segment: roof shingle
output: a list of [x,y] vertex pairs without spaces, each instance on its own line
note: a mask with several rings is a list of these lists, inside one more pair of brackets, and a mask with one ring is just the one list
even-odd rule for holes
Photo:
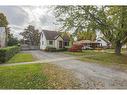
[[[44,30],[42,30],[47,40],[54,40],[59,36],[61,36],[61,33],[56,31]],[[69,37],[66,35],[65,35],[62,37],[64,41],[69,41]]]

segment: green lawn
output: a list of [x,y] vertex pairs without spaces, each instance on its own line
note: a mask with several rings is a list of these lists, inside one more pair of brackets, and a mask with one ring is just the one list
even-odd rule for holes
[[[76,56],[81,56],[83,57],[78,57],[76,58],[82,61],[85,61],[90,62],[97,63],[108,66],[112,67],[121,68],[125,70],[126,68],[127,70],[127,54],[117,55],[113,53],[108,53],[107,51],[105,52],[106,51],[102,52],[98,51],[98,52],[94,50],[85,50],[82,52],[66,52],[64,53]],[[111,50],[110,50],[108,51],[113,51]]]
[[57,67],[57,66],[49,64],[44,63],[42,64],[37,64],[37,63],[35,64],[20,65],[14,66],[1,66],[0,69],[0,89],[59,89],[74,88],[78,86],[79,85],[78,82],[76,82],[72,76],[72,73],[69,72]]
[[[107,49],[103,51],[107,52],[111,53],[109,52],[114,53],[114,49]],[[123,53],[127,51],[127,49],[121,49],[122,54]]]
[[26,62],[30,62],[35,60],[35,58],[33,58],[32,54],[24,53],[19,53],[17,54],[10,59],[7,63],[13,63]]

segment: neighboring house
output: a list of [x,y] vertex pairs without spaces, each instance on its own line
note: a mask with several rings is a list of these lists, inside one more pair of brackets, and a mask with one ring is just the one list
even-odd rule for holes
[[68,36],[67,35],[61,36],[61,33],[56,31],[42,30],[40,41],[40,49],[44,50],[45,49],[47,48],[45,47],[53,47],[57,49],[65,48],[65,47],[69,46],[69,42],[70,40]]
[[83,49],[94,49],[100,47],[100,43],[94,42],[96,41],[86,40],[82,40],[80,41],[76,41],[72,44],[78,44],[76,45],[80,44],[78,45],[83,45]]
[[96,40],[97,43],[100,43],[100,46],[104,48],[110,48],[111,46],[110,42],[105,39],[102,37],[98,37]]
[[5,47],[6,43],[6,38],[5,27],[0,27],[0,48],[1,48]]
[[126,44],[122,46],[123,50],[124,48],[127,49],[127,45]]

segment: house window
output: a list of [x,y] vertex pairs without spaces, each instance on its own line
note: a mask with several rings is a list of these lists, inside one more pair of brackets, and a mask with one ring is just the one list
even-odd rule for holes
[[49,45],[53,45],[53,41],[49,41]]
[[64,42],[64,46],[69,46],[69,42]]

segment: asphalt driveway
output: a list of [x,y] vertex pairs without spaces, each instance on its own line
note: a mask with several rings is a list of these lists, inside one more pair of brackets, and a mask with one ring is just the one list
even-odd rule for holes
[[[30,53],[34,56],[40,60],[55,60],[50,62],[51,64],[55,64],[62,67],[66,69],[68,69],[72,71],[74,73],[75,77],[79,79],[81,83],[81,88],[86,89],[117,89],[115,88],[120,89],[127,89],[127,74],[124,72],[123,72],[109,68],[105,67],[99,65],[94,63],[84,62],[77,60],[73,56],[57,52],[56,53],[52,52],[36,51],[24,51]],[[57,60],[59,59],[64,59],[62,60]]]

